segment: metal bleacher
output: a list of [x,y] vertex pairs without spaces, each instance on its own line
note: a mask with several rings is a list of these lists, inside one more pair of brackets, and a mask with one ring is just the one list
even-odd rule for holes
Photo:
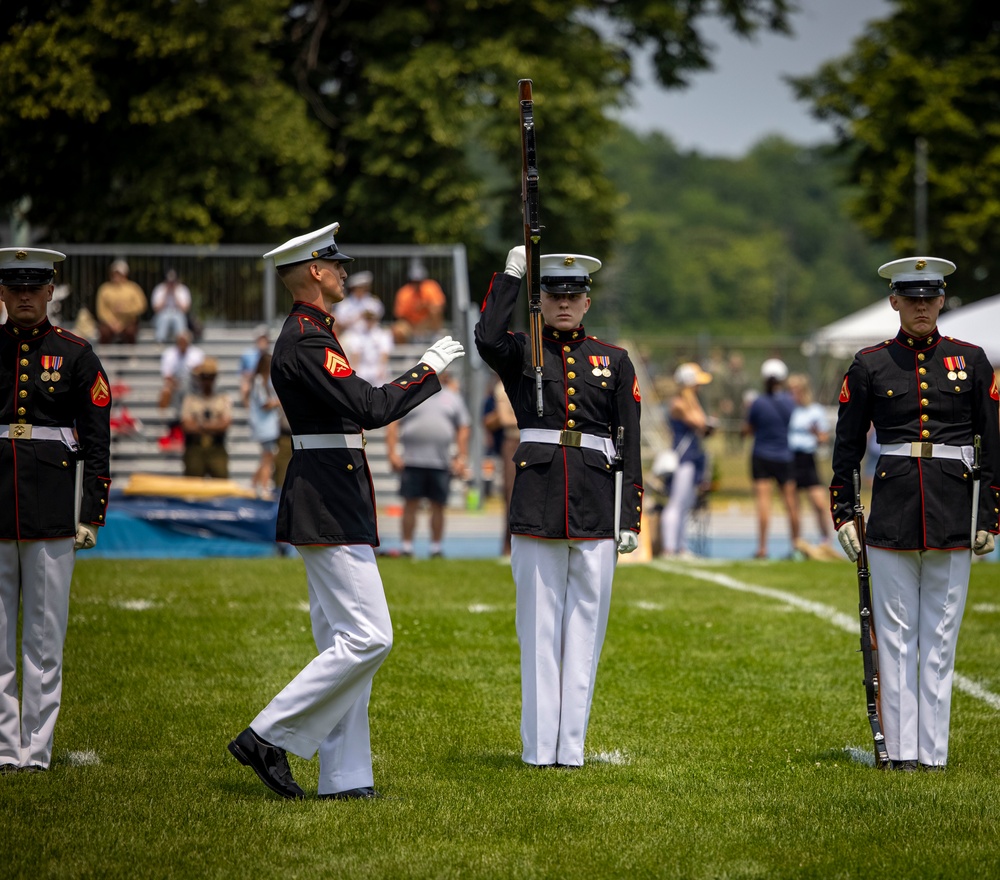
[[[111,474],[117,488],[123,487],[134,473],[179,476],[183,474],[182,451],[162,449],[158,439],[166,434],[173,414],[172,409],[159,409],[158,402],[162,383],[160,364],[165,345],[154,341],[151,330],[143,329],[136,345],[94,345],[107,373],[113,394],[113,423],[122,425],[113,431],[111,454]],[[229,394],[233,402],[233,423],[227,435],[230,478],[247,486],[259,460],[260,445],[250,438],[246,410],[240,402],[240,355],[253,345],[252,328],[208,327],[197,345],[220,363],[216,390]],[[366,451],[378,495],[387,500],[398,498],[398,476],[392,473],[388,463],[384,429],[365,431],[367,442]],[[418,360],[426,345],[403,345],[396,348],[390,359],[389,374],[394,377]],[[454,488],[460,491],[460,481],[453,481]]]

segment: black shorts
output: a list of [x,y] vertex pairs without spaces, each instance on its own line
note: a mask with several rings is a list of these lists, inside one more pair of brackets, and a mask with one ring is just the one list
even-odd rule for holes
[[405,466],[401,474],[400,487],[400,495],[405,499],[410,500],[426,498],[432,502],[443,505],[447,503],[451,475],[449,471],[444,469]]
[[806,452],[794,452],[793,473],[797,489],[806,489],[820,485],[814,454]]
[[793,463],[789,461],[778,461],[766,459],[756,456],[752,456],[752,477],[754,481],[774,479],[780,485],[793,480]]

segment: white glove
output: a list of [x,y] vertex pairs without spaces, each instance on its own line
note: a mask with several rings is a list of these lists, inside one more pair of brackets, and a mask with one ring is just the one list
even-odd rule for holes
[[617,546],[618,552],[626,554],[633,552],[638,547],[638,539],[636,534],[629,530],[620,530]]
[[525,275],[527,266],[525,246],[521,245],[513,248],[508,252],[504,274],[506,274],[520,279]]
[[837,535],[839,542],[845,551],[850,561],[856,562],[861,551],[861,547],[856,527],[854,523],[849,521],[838,529]]
[[97,529],[89,524],[79,523],[76,532],[74,548],[76,550],[93,548],[96,544],[97,540]]
[[973,551],[977,556],[981,556],[993,553],[995,545],[994,536],[989,532],[985,530],[977,530],[973,545]]
[[463,356],[465,352],[461,343],[450,336],[445,336],[433,344],[422,356],[421,362],[425,363],[438,373],[442,372],[452,361]]

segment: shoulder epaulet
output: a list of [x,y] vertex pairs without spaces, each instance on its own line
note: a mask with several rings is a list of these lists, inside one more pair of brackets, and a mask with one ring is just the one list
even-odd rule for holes
[[863,349],[858,352],[859,355],[868,354],[885,349],[887,346],[893,343],[894,339],[888,339],[873,346]]
[[956,339],[953,337],[941,337],[942,339],[957,345],[965,347],[974,348],[980,348],[982,347],[974,343],[962,340]]
[[332,332],[332,327],[326,327],[325,325],[309,315],[298,315],[298,320],[300,332],[304,332],[308,329],[314,329],[324,332]]
[[86,347],[90,346],[89,341],[61,327],[54,327],[53,330],[59,337],[76,344],[82,347]]
[[586,338],[605,347],[611,348],[619,351],[628,352],[624,347],[615,345],[602,340],[595,336],[589,336]]

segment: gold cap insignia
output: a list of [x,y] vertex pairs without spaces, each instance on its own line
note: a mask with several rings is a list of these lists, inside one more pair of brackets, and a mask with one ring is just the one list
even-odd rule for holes
[[925,269],[927,264],[926,261],[921,259],[916,262],[915,269],[919,271]]
[[27,259],[28,255],[27,251],[23,250],[18,250],[15,254],[15,259],[22,260]]
[[577,259],[573,256],[567,256],[564,260],[564,265],[569,266],[573,265]]

